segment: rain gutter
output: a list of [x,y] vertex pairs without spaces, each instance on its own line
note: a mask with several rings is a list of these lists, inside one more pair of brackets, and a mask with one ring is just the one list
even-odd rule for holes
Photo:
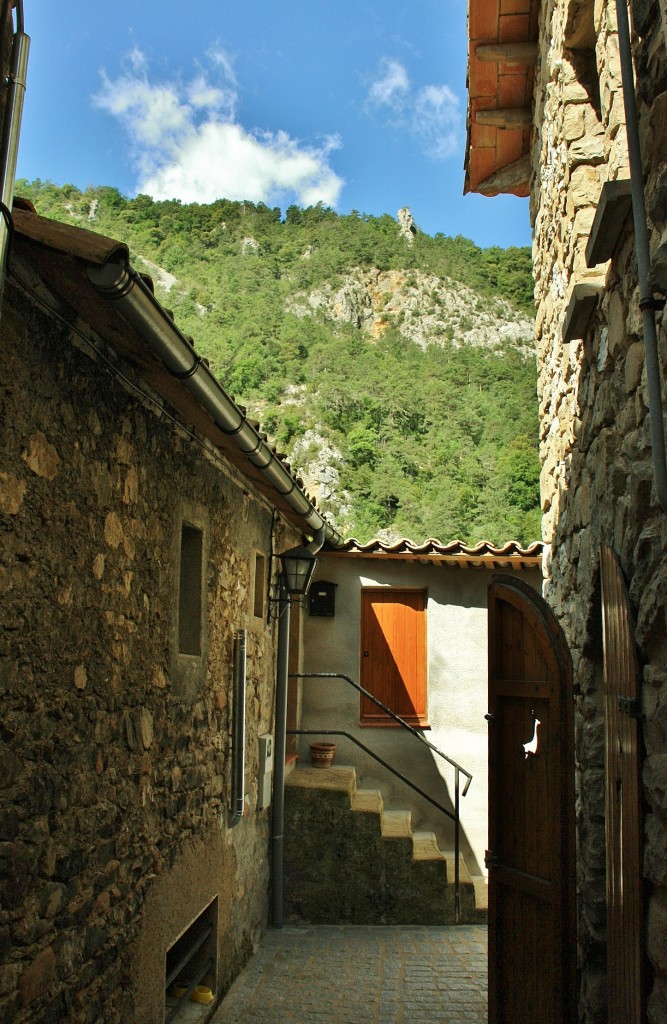
[[662,509],[667,512],[667,463],[666,459],[661,380],[655,314],[665,304],[653,296],[649,281],[650,271],[650,250],[643,182],[644,178],[639,135],[633,64],[627,0],[616,0],[616,4],[623,93],[628,144],[633,215],[640,298],[639,303],[642,315],[652,454],[656,492]]
[[344,543],[342,536],[320,514],[275,453],[216,379],[187,338],[182,334],[136,271],[128,263],[109,263],[101,265],[88,265],[87,277],[100,294],[115,304],[125,319],[130,322],[170,372],[209,414],[218,428],[231,439],[239,450],[303,520],[311,535],[320,536],[336,549]]
[[[0,306],[3,296],[9,247],[12,233],[11,211],[13,202],[19,141],[26,85],[30,38],[24,33],[23,0],[16,0],[16,30],[13,36],[9,73],[7,79],[6,101],[0,146],[0,211],[2,215],[0,219]],[[6,16],[7,4],[3,4],[3,20]]]

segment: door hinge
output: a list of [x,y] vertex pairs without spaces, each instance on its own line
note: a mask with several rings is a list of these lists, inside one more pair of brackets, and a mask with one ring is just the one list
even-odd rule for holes
[[618,702],[619,710],[627,715],[631,718],[637,720],[642,718],[641,705],[639,699],[620,695],[618,697]]
[[485,867],[489,870],[498,867],[498,856],[492,851],[487,850],[485,853],[485,859],[484,857]]

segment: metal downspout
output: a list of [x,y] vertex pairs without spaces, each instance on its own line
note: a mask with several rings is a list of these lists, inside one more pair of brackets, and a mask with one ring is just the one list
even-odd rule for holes
[[103,296],[115,302],[123,315],[133,325],[170,372],[209,414],[219,429],[231,438],[237,447],[303,519],[309,530],[315,533],[322,531],[325,538],[335,547],[342,546],[343,539],[310,502],[278,458],[216,379],[190,343],[165,312],[137,273],[129,265],[109,263],[102,265],[90,265],[87,270],[89,280]]
[[5,111],[0,148],[0,201],[2,205],[2,215],[0,219],[0,308],[4,291],[9,244],[11,235],[11,212],[14,194],[15,180],[19,141],[26,85],[30,38],[24,33],[23,6],[22,0],[17,1],[17,28],[13,36],[10,69],[7,81],[7,91]]
[[[275,927],[282,928],[284,924],[284,838],[285,770],[289,660],[290,615],[291,609],[290,597],[281,581],[279,599],[279,625],[277,653],[274,771],[272,814],[272,922]],[[324,543],[326,532],[322,527],[307,546],[311,554],[317,554]]]
[[276,681],[275,745],[274,752],[274,780],[272,814],[272,922],[275,927],[282,928],[284,924],[284,791],[286,740],[290,618],[290,597],[281,583],[279,599],[279,622]]
[[632,204],[642,319],[648,394],[651,442],[656,492],[663,511],[667,511],[667,464],[665,456],[665,444],[660,365],[659,361],[655,313],[662,306],[653,297],[649,282],[650,264],[650,251],[643,181],[643,170],[639,135],[630,31],[627,4],[627,0],[616,0],[616,7],[622,80],[630,169]]
[[233,693],[232,752],[232,782],[231,807],[227,826],[231,828],[239,823],[243,815],[245,796],[245,759],[246,737],[246,670],[247,630],[243,629],[236,632],[234,636]]

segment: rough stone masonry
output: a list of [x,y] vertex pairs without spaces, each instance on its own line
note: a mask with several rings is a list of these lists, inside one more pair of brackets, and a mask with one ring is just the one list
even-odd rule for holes
[[[252,575],[256,551],[268,557],[272,512],[153,403],[119,382],[76,336],[9,284],[3,313],[0,454],[0,505],[2,622],[0,645],[0,1018],[3,1022],[145,1024],[164,1020],[164,951],[205,907],[217,896],[218,993],[226,989],[248,956],[266,922],[268,883],[268,811],[256,811],[257,736],[272,729],[274,630],[253,614]],[[236,828],[229,829],[230,707],[233,633],[248,627],[248,788],[246,812]],[[203,552],[201,656],[179,655],[177,639],[179,552],[183,522],[201,531]]]
[[[584,254],[603,182],[629,176],[615,4],[614,0],[551,0],[541,5],[539,55],[536,79],[531,210],[536,287],[544,538],[548,543],[545,594],[563,626],[573,657],[575,682],[579,691],[576,708],[577,805],[579,919],[580,1019],[589,1022],[606,1020],[606,940],[604,742],[599,546],[605,542],[619,555],[636,615],[636,640],[643,673],[645,834],[643,840],[646,882],[650,883],[647,951],[654,977],[649,986],[648,1013],[650,1022],[667,1022],[667,631],[666,627],[667,525],[654,495],[641,317],[631,219],[613,260],[593,269],[586,268]],[[630,4],[634,22],[641,140],[645,168],[656,293],[667,294],[667,58],[665,48],[666,4],[644,0]],[[573,284],[588,281],[604,284],[603,297],[584,339],[562,343],[561,328]],[[663,385],[667,356],[664,313],[658,319]]]

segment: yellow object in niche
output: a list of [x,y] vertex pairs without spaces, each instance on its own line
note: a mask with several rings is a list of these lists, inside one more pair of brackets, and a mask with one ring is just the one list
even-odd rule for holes
[[207,1004],[213,1001],[214,997],[212,990],[205,986],[196,986],[190,997],[190,1001],[205,1004]]

